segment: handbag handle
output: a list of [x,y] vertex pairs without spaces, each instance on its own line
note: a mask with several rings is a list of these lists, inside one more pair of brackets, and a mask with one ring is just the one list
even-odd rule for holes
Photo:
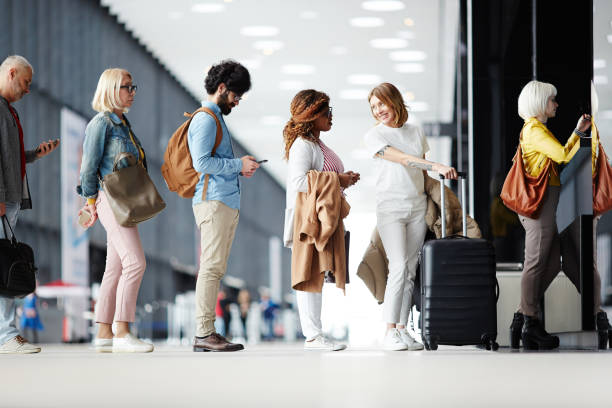
[[113,168],[113,172],[117,171],[117,167],[120,161],[124,159],[127,159],[130,167],[135,165],[137,162],[136,158],[130,153],[128,152],[121,152],[116,155],[115,158]]
[[6,230],[6,226],[7,224],[11,233],[11,237],[10,239],[12,244],[16,246],[17,243],[15,235],[6,215],[2,215],[2,225],[4,233],[5,238],[9,240],[8,235]]

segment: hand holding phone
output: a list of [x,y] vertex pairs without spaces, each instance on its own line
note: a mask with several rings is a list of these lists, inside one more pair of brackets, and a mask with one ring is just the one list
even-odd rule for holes
[[57,147],[60,141],[59,139],[55,139],[55,140],[44,142],[39,145],[35,150],[36,154],[40,154],[43,150],[42,146],[45,146],[46,148],[44,152],[45,154],[49,153]]
[[258,165],[259,164],[267,163],[269,161],[266,159],[261,160],[257,161]]

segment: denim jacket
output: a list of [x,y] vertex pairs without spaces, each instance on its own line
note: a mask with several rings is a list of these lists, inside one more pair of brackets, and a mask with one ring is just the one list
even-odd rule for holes
[[[130,124],[124,114],[126,126],[115,113],[100,112],[88,123],[85,133],[80,178],[81,185],[77,187],[77,192],[85,198],[96,198],[101,187],[98,179],[112,172],[116,156],[123,152],[131,153],[140,161],[139,149],[132,143],[130,136]],[[142,149],[142,145],[132,130],[136,142]],[[118,168],[126,167],[124,162],[118,164]],[[146,160],[143,156],[142,160],[146,169]]]

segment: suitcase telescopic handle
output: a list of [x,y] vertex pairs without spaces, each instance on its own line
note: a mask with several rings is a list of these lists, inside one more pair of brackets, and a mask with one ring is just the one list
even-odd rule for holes
[[[467,193],[466,186],[467,172],[460,171],[462,172],[457,172],[458,177],[461,181],[461,199],[460,201],[462,209],[462,222],[463,236],[467,238],[467,208],[466,203]],[[446,204],[444,182],[445,178],[443,174],[439,174],[440,183],[441,189],[441,206],[442,238],[446,238],[446,215],[445,213],[446,209],[445,202]]]

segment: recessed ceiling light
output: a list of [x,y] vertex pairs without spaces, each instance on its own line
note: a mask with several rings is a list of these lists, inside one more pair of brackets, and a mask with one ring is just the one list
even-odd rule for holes
[[414,26],[415,23],[413,19],[411,18],[406,18],[403,20],[404,24],[405,25],[410,27]]
[[304,11],[300,13],[300,18],[305,19],[315,19],[318,17],[318,13],[314,11]]
[[607,41],[610,43],[612,43],[612,34],[608,34],[607,37]]
[[284,119],[282,117],[275,115],[269,115],[267,116],[262,116],[260,120],[261,124],[268,126],[276,126],[281,125],[284,123]]
[[419,102],[413,101],[408,104],[408,107],[410,111],[415,112],[424,112],[429,110],[429,106],[428,103],[424,102]]
[[414,32],[407,30],[397,31],[397,37],[409,40],[416,38]]
[[340,97],[341,99],[352,100],[362,100],[366,101],[369,91],[366,89],[346,89],[340,91]]
[[593,68],[596,69],[601,69],[606,67],[606,61],[603,59],[595,59],[594,62]]
[[282,73],[287,74],[298,75],[302,75],[311,74],[315,72],[315,67],[311,65],[303,64],[288,64],[281,67]]
[[404,98],[409,101],[414,101],[415,97],[415,94],[413,92],[409,91],[408,91],[404,93]]
[[425,68],[423,64],[417,63],[402,63],[400,64],[395,64],[393,69],[397,72],[402,73],[417,73],[424,72]]
[[383,19],[378,17],[358,17],[350,19],[350,25],[356,27],[362,28],[366,28],[379,27],[385,24]]
[[211,3],[196,3],[191,7],[191,11],[199,13],[216,13],[221,12],[225,10],[225,5],[223,4]]
[[181,18],[183,15],[183,13],[179,11],[173,11],[168,14],[169,18],[173,20],[177,20]]
[[382,38],[370,40],[370,44],[373,48],[388,49],[395,49],[404,48],[409,44],[405,39],[397,38]]
[[608,77],[605,75],[594,75],[593,80],[594,83],[596,84],[603,85],[608,84]]
[[381,83],[382,81],[380,76],[375,74],[354,74],[348,76],[347,80],[350,84],[357,85],[372,85]]
[[300,90],[305,88],[304,82],[297,80],[284,80],[279,82],[279,88],[282,90],[289,90],[293,91]]
[[254,48],[264,52],[264,54],[268,55],[283,48],[284,44],[283,42],[275,40],[262,40],[260,41],[256,41],[253,45]]
[[389,54],[390,59],[393,61],[403,62],[422,61],[426,59],[427,57],[426,53],[422,51],[412,50],[403,50],[399,51],[394,51]]
[[278,27],[270,26],[248,26],[240,28],[240,33],[245,36],[262,37],[267,37],[274,36],[278,35],[279,31]]
[[330,53],[334,55],[345,55],[348,53],[348,49],[346,47],[342,46],[334,46],[330,49]]
[[362,8],[369,11],[395,11],[404,9],[405,5],[401,1],[391,0],[374,0],[370,1],[366,1],[362,2]]

